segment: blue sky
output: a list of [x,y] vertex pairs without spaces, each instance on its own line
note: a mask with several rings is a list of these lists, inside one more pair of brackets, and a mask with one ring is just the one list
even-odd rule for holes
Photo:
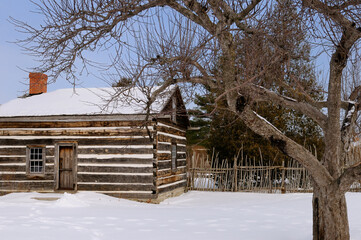
[[[24,71],[32,67],[36,66],[37,62],[32,57],[25,54],[20,47],[13,43],[16,39],[20,39],[24,38],[24,34],[17,32],[12,24],[8,20],[10,16],[28,23],[38,25],[42,19],[40,15],[30,11],[36,10],[34,5],[28,0],[1,0],[0,3],[0,74],[0,104],[4,103],[8,101],[24,94],[28,88],[28,72]],[[82,86],[89,87],[101,87],[106,86],[106,83],[92,76],[84,76],[82,80]],[[50,91],[61,88],[70,88],[73,86],[66,81],[59,79],[57,82],[48,86],[48,91]]]
[[[9,16],[26,22],[34,26],[38,26],[42,21],[42,16],[33,12],[31,12],[36,10],[34,5],[28,0],[0,0],[0,73],[0,104],[4,103],[10,100],[22,95],[28,91],[28,74],[27,70],[32,67],[35,67],[37,63],[32,57],[25,54],[20,47],[13,43],[17,39],[23,39],[25,35],[16,31],[15,27],[9,22]],[[84,75],[81,79],[82,83],[81,87],[103,87],[108,85],[105,82],[91,75]],[[58,82],[48,85],[48,91],[50,91],[61,88],[71,88],[73,85],[62,79],[58,79]],[[328,57],[324,55],[316,63],[318,70],[325,69],[327,73]],[[324,78],[328,76],[327,75],[322,77]]]
[[14,41],[19,35],[14,29],[14,28],[8,21],[8,16],[21,17],[28,17],[28,13],[30,6],[27,0],[18,0],[14,1],[10,0],[2,0],[0,3],[0,32],[1,30],[0,39],[0,87],[0,104],[22,94],[21,91],[26,89],[25,85],[21,83],[26,75],[27,74],[18,68],[19,67],[30,66],[32,61],[30,57],[22,55],[20,48],[14,44],[10,43],[10,41]]

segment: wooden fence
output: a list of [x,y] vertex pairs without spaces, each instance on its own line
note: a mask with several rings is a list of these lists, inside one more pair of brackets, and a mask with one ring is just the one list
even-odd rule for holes
[[[229,163],[226,160],[221,163],[217,162],[207,163],[207,166],[190,167],[188,175],[188,190],[213,191],[231,191],[235,192],[239,191],[248,192],[285,193],[300,192],[312,192],[312,186],[310,177],[306,169],[301,166],[298,162],[291,160],[284,162],[279,166],[271,166],[257,165],[256,159],[246,159],[239,162]],[[361,186],[360,182],[355,182],[349,191],[361,191]]]

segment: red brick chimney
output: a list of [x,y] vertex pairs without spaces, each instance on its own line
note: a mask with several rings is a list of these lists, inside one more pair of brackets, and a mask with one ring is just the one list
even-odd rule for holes
[[29,95],[33,95],[47,92],[47,81],[48,77],[46,74],[40,73],[29,73],[30,85],[29,91]]

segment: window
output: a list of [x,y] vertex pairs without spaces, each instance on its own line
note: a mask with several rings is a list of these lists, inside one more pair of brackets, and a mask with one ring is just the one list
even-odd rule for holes
[[45,152],[45,148],[43,147],[28,147],[27,150],[27,173],[30,174],[44,174],[44,166]]
[[171,168],[174,173],[177,169],[177,147],[176,143],[172,143],[171,148]]

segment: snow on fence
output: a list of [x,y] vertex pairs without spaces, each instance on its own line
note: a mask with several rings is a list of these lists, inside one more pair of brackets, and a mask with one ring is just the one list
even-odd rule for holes
[[[232,163],[225,161],[220,162],[216,161],[197,167],[192,167],[189,169],[188,180],[188,190],[213,191],[231,191],[258,192],[277,193],[308,192],[312,192],[312,186],[310,177],[306,169],[301,166],[298,162],[291,160],[284,162],[279,166],[273,166],[257,165],[256,159],[243,159],[239,162],[235,161]],[[355,182],[349,191],[361,191],[361,186],[360,182]]]

